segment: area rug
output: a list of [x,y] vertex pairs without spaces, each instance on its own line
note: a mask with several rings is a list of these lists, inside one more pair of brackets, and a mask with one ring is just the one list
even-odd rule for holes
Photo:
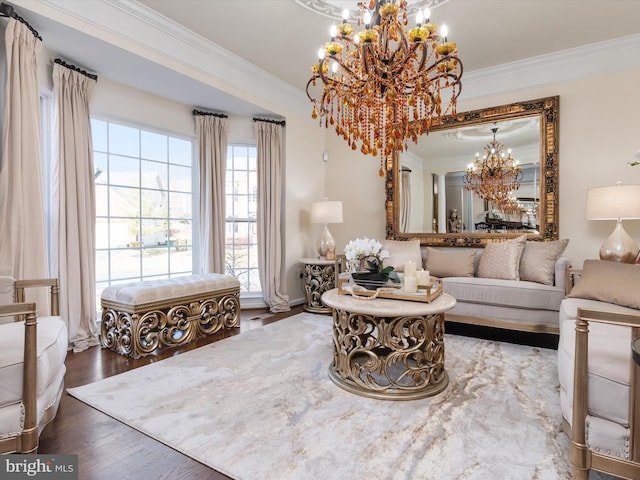
[[245,480],[283,479],[377,479],[445,480],[450,479],[571,479],[568,457],[568,439],[562,431],[556,364],[556,351],[447,334],[445,339],[446,367],[451,381],[444,393],[425,399],[409,401],[376,400],[348,393],[331,382],[327,371],[332,358],[332,317],[304,313],[98,382],[68,390],[78,399],[169,446],[233,478]]

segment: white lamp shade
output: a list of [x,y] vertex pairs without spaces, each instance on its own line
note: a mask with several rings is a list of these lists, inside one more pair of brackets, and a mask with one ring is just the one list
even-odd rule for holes
[[586,220],[592,220],[638,219],[640,219],[640,185],[622,185],[617,185],[604,187],[592,188],[587,190],[586,211]]
[[342,201],[324,201],[322,202],[316,202],[311,205],[311,210],[310,215],[312,223],[343,223],[343,218]]

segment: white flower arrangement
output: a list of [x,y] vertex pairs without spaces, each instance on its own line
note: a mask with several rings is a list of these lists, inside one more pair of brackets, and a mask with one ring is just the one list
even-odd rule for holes
[[400,280],[392,265],[383,267],[383,260],[390,257],[389,252],[385,249],[382,243],[374,239],[364,237],[349,241],[345,247],[344,251],[347,262],[348,271],[352,272],[354,279],[356,274],[363,275],[362,270],[368,271],[370,275],[381,275],[387,279],[399,284]]

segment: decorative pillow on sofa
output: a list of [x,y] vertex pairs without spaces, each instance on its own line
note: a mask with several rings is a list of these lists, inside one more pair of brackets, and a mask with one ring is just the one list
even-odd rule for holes
[[487,244],[479,259],[477,277],[513,280],[520,280],[519,272],[520,260],[527,236],[523,235],[514,239],[499,243],[491,243]]
[[640,267],[635,265],[599,260],[585,260],[582,274],[571,291],[568,297],[596,300],[632,308],[640,309]]
[[409,240],[405,241],[397,240],[383,240],[383,248],[389,252],[390,256],[383,261],[383,266],[393,266],[396,272],[403,272],[405,263],[411,261],[415,263],[418,270],[422,268],[422,259],[420,247],[420,240]]
[[430,247],[427,247],[427,255],[425,269],[429,271],[431,276],[440,277],[474,277],[474,272],[476,251],[465,249],[459,251],[453,250],[443,250]]
[[520,280],[529,281],[550,285],[554,284],[555,265],[556,261],[566,249],[569,242],[568,238],[563,240],[550,241],[546,242],[530,241],[526,242],[521,256],[519,273]]

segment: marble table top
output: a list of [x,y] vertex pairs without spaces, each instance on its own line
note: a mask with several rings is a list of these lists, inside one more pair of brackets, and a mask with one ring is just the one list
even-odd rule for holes
[[382,298],[377,298],[372,300],[356,298],[347,294],[339,294],[337,288],[325,292],[322,296],[322,300],[325,305],[335,308],[355,313],[384,317],[399,316],[421,316],[444,312],[450,310],[455,306],[456,302],[455,298],[447,294],[442,294],[430,303],[417,301],[411,301]]

